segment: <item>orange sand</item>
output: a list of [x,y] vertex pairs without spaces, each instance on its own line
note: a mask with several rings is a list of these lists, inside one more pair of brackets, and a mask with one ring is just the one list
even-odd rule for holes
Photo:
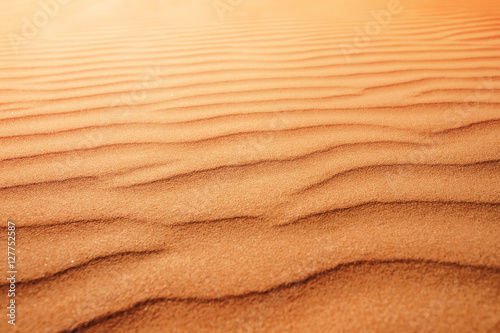
[[[7,221],[16,221],[17,256],[16,327],[6,323],[8,283],[1,282],[0,332],[500,332],[500,2],[491,0],[277,1],[72,0],[44,9],[36,0],[1,3],[0,9],[0,246],[7,246]],[[6,258],[0,258],[2,277],[8,270]]]

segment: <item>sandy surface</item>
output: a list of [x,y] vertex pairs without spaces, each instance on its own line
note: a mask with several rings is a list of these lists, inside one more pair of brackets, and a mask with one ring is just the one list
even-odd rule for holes
[[[16,327],[7,323],[8,281],[2,278],[0,332],[500,332],[500,2],[491,0],[307,1],[220,0],[215,1],[64,0],[58,5],[27,1],[2,2],[0,9],[0,247],[7,247],[7,221],[16,222]],[[0,275],[8,277],[7,257],[0,259]]]

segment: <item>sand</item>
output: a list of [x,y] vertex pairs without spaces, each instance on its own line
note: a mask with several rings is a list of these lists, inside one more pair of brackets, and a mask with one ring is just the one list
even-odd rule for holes
[[[47,5],[25,0],[0,4],[0,245],[7,247],[7,221],[16,223],[16,326],[8,324],[9,281],[1,282],[0,332],[500,332],[500,2],[479,0],[298,1],[230,0],[208,1],[69,0]],[[7,257],[0,259],[0,272],[8,278]]]

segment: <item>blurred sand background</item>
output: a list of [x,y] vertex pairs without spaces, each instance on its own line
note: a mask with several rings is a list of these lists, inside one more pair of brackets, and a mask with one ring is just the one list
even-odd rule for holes
[[[185,1],[91,0],[29,1],[1,2],[0,8],[0,244],[7,244],[7,221],[15,221],[17,230],[17,326],[7,324],[8,282],[1,283],[0,332],[500,332],[500,309],[500,5],[497,1],[354,0],[314,1],[213,0]],[[7,276],[7,259],[0,258],[0,273]]]

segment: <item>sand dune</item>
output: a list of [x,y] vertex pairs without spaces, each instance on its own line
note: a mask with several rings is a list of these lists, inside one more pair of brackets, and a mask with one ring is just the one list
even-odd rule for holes
[[[500,113],[500,3],[485,0],[435,1],[245,1],[67,1],[49,9],[44,27],[36,27],[45,8],[34,0],[0,4],[0,241],[7,245],[7,221],[16,222],[16,327],[1,319],[1,332],[496,332],[500,331]],[[4,279],[0,286],[4,311],[8,301],[9,282]],[[7,258],[0,260],[0,270],[9,271]]]

